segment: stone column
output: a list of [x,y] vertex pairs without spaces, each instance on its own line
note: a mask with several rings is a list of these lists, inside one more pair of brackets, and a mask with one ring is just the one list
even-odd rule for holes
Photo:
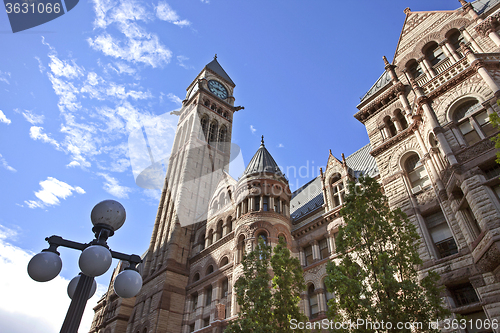
[[421,65],[422,68],[427,75],[430,81],[436,74],[431,64],[428,59],[424,56],[417,60]]
[[444,186],[436,170],[434,165],[430,159],[427,157],[429,157],[429,153],[425,144],[424,143],[418,130],[414,131],[417,141],[421,147],[421,148],[424,153],[424,162],[429,168],[438,188],[440,192],[445,190]]
[[304,306],[304,314],[308,317],[310,316],[310,312],[309,299],[308,294],[307,292],[303,292],[301,295],[301,299],[303,300]]
[[398,132],[402,131],[402,127],[399,121],[396,117],[392,116],[394,117],[391,117],[391,120],[394,124],[396,128],[397,133],[400,133]]
[[443,50],[448,50],[448,51],[450,54],[450,58],[455,59],[453,60],[458,61],[461,59],[459,55],[456,52],[456,51],[447,38],[442,43]]
[[318,242],[317,240],[314,240],[309,242],[309,243],[312,247],[312,250],[313,260],[319,260],[320,258],[319,247]]
[[463,34],[465,40],[473,46],[474,50],[476,50],[476,52],[482,53],[483,51],[481,48],[469,33],[465,28],[466,27],[462,27],[458,30]]
[[320,288],[315,290],[315,293],[317,297],[319,312],[321,314],[326,314],[327,310],[327,305],[326,301],[325,290],[322,288]]
[[305,254],[303,248],[304,247],[299,247],[299,259],[301,266],[305,266],[306,265],[305,258]]
[[[464,54],[467,58],[469,62],[476,70],[480,75],[498,99],[500,93],[500,87],[496,83],[489,73],[484,67],[484,63],[478,59],[469,47],[462,42],[461,47]],[[499,42],[498,46],[500,46],[500,36],[499,38]]]
[[462,135],[460,130],[455,123],[452,123],[450,127],[458,143],[461,148],[466,147],[467,145]]
[[199,291],[198,298],[198,302],[197,306],[196,313],[195,330],[203,327],[203,310],[204,306],[205,290],[203,289]]
[[330,252],[332,254],[336,252],[335,234],[336,233],[330,232],[328,239],[328,243]]
[[439,124],[433,111],[427,101],[427,97],[423,94],[421,89],[418,85],[415,80],[411,79],[411,83],[414,91],[417,96],[418,100],[417,101],[421,106],[433,130],[437,140],[442,148],[449,161],[450,165],[454,166],[458,164],[458,162],[445,137],[443,128]]

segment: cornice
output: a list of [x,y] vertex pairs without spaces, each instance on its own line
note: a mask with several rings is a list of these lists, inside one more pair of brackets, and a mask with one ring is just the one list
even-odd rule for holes
[[383,92],[376,98],[371,102],[365,106],[361,108],[362,109],[353,116],[364,124],[367,120],[371,117],[379,110],[383,108],[387,105],[391,103],[395,99],[397,99],[400,93],[405,91],[405,85],[400,81],[391,86],[390,88]]

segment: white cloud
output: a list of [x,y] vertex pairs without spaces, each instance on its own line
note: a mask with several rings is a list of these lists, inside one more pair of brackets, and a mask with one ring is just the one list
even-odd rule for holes
[[30,137],[35,140],[40,140],[46,143],[52,144],[53,145],[57,148],[61,147],[60,146],[58,142],[52,138],[50,138],[47,134],[43,133],[43,127],[36,126],[32,126],[30,129]]
[[44,120],[44,115],[36,115],[32,113],[33,112],[29,110],[25,110],[25,112],[22,112],[22,114],[27,121],[29,122],[33,125],[39,124],[43,124]]
[[83,75],[84,69],[75,64],[74,60],[72,61],[73,65],[71,65],[66,61],[61,60],[54,54],[50,54],[49,56],[51,60],[49,66],[54,75],[60,77],[60,76],[72,79],[76,78]]
[[250,125],[250,129],[253,135],[257,130],[256,127],[255,129],[253,125]]
[[[29,261],[34,254],[11,244],[12,239],[16,238],[17,232],[0,225],[0,271],[5,274],[0,274],[0,286],[2,286],[2,302],[0,302],[0,332],[19,333],[29,332],[46,333],[58,332],[62,326],[70,301],[66,291],[69,281],[59,276],[48,282],[42,283],[36,282],[29,277],[26,270]],[[93,308],[106,289],[104,285],[98,284],[98,289],[94,296],[89,300],[84,313],[80,327],[79,332],[88,332],[93,318]],[[29,295],[29,301],[24,297],[20,297],[21,290],[23,295]]]
[[17,170],[10,166],[2,155],[1,153],[0,156],[0,163],[1,163],[3,167],[9,171],[13,172],[17,172]]
[[172,93],[169,93],[167,96],[169,99],[171,101],[179,105],[179,106],[182,105],[182,101],[179,97]]
[[24,202],[31,208],[43,208],[47,206],[57,205],[61,204],[59,199],[65,199],[73,195],[73,192],[77,192],[79,194],[84,194],[85,190],[77,186],[73,187],[66,183],[58,180],[52,177],[48,177],[47,180],[42,181],[39,183],[42,189],[35,193],[35,195],[39,200],[35,201],[31,200]]
[[211,2],[208,0],[201,0],[202,3],[206,3],[207,4]]
[[11,73],[9,72],[4,72],[0,71],[0,82],[5,82],[6,84],[10,84],[10,83],[8,79],[9,77],[10,79]]
[[161,20],[163,20],[174,24],[182,27],[190,25],[190,22],[187,20],[181,20],[177,13],[165,2],[161,1],[156,8],[156,16]]
[[195,67],[184,64],[186,63],[184,62],[190,59],[189,58],[182,55],[178,55],[177,58],[179,65],[180,66],[186,69],[192,69]]
[[[127,0],[123,0],[116,4],[116,1],[106,0],[94,0],[94,10],[96,14],[96,19],[94,22],[94,28],[101,30],[95,38],[88,38],[87,40],[90,46],[95,50],[103,52],[105,55],[135,63],[143,63],[154,68],[169,63],[173,53],[161,43],[157,35],[146,31],[138,22],[148,22],[154,19],[153,14],[149,12],[140,2]],[[125,37],[124,39],[116,38],[106,31],[107,27],[111,25],[116,26]]]
[[132,191],[132,189],[124,186],[119,185],[119,184],[118,180],[111,176],[105,173],[97,173],[97,174],[105,179],[105,183],[104,184],[103,189],[110,194],[119,198],[128,198],[128,193]]
[[284,145],[281,143],[279,143],[278,148],[284,148]]
[[11,122],[11,120],[7,118],[3,112],[2,111],[1,109],[0,112],[0,122],[2,122],[6,124],[10,124]]

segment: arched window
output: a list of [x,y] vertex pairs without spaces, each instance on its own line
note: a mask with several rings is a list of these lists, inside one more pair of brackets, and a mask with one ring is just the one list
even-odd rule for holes
[[216,236],[216,241],[222,238],[223,234],[223,229],[222,224],[223,226],[223,221],[221,220],[217,223]]
[[195,282],[199,280],[200,278],[200,274],[198,273],[196,273],[193,278],[193,282]]
[[204,106],[209,107],[210,103],[208,100],[205,100],[204,102]]
[[226,256],[221,260],[220,267],[222,267],[228,264],[229,261],[227,256]]
[[419,77],[423,74],[423,72],[420,65],[417,61],[413,59],[407,64],[406,68],[411,77],[415,79]]
[[206,141],[207,138],[208,118],[209,117],[203,116],[200,121],[201,129],[202,130],[200,133],[200,139],[202,139]]
[[406,129],[408,127],[408,123],[405,117],[402,113],[401,110],[397,110],[395,116],[400,125],[402,130]]
[[387,131],[386,133],[388,137],[392,137],[395,136],[397,131],[395,126],[390,116],[386,116],[384,119],[384,121]]
[[223,279],[221,283],[221,298],[226,298],[228,294],[228,279],[227,277]]
[[226,223],[226,227],[227,231],[226,234],[230,234],[228,233],[232,232],[232,223],[233,225],[232,220],[230,215],[227,219]]
[[219,150],[224,152],[225,150],[225,144],[226,140],[227,130],[225,126],[221,126],[220,130],[219,131],[218,144],[218,148]]
[[485,110],[481,111],[483,106],[475,99],[464,102],[454,110],[453,119],[462,134],[464,139],[469,146],[495,133],[496,131],[489,121],[489,116]]
[[261,239],[263,240],[265,245],[268,245],[267,240],[267,234],[264,232],[262,232],[258,235],[257,239]]
[[334,298],[334,297],[333,293],[328,291],[327,287],[325,282],[326,282],[324,278],[323,281],[323,286],[325,294],[326,304],[328,309],[328,302],[329,300]]
[[281,241],[282,239],[285,244],[287,243],[287,239],[286,239],[285,235],[281,234],[278,235],[278,240]]
[[332,198],[333,208],[340,206],[344,201],[345,191],[343,181],[338,173],[336,175],[332,177],[330,184],[331,184],[332,194]]
[[200,234],[198,241],[198,242],[200,245],[200,251],[204,249],[205,247],[205,239],[204,234]]
[[461,52],[460,43],[465,42],[464,38],[460,32],[461,31],[455,30],[448,36],[448,40],[454,49],[457,54],[458,54],[461,59],[463,56]]
[[191,297],[192,299],[192,306],[191,311],[197,310],[196,309],[198,306],[198,292],[194,292],[196,293],[193,293]]
[[313,284],[310,284],[308,287],[309,310],[309,315],[310,319],[314,319],[318,314],[319,310],[317,296],[315,293],[315,288]]
[[213,289],[211,284],[210,287],[209,285],[205,291],[205,306],[209,306],[211,305],[212,297],[212,291]]
[[427,48],[427,49],[425,53],[427,59],[428,59],[432,66],[434,66],[446,58],[445,54],[444,54],[442,49],[436,42],[432,42]]
[[213,121],[210,123],[208,137],[208,142],[209,144],[215,141],[216,140],[217,122],[215,121]]
[[430,185],[430,180],[428,176],[427,172],[419,157],[416,153],[413,153],[409,156],[408,156],[405,162],[405,171],[407,172],[411,187],[413,192],[415,193],[426,187]]
[[237,252],[237,263],[239,263],[242,261],[245,254],[245,237],[244,235],[240,235],[238,239]]
[[212,108],[210,109],[215,111],[216,109],[216,105],[214,104],[212,104],[210,108]]
[[212,274],[210,273],[213,273],[214,270],[213,265],[211,265],[207,268],[206,275]]
[[210,230],[207,237],[207,246],[208,246],[212,245],[213,241],[213,230]]

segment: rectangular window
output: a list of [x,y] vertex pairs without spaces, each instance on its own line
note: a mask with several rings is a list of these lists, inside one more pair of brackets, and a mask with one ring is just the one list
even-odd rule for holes
[[189,327],[189,331],[190,333],[195,331],[195,324],[191,324]]
[[452,288],[450,288],[450,291],[453,296],[455,303],[456,307],[460,307],[474,303],[479,302],[479,300],[476,293],[474,289],[470,283],[468,283]]
[[255,198],[254,196],[254,211],[259,211],[260,209],[260,197],[256,196]]
[[193,305],[192,310],[194,311],[198,306],[198,294],[196,294],[192,296],[193,300],[192,304],[193,302]]
[[472,145],[477,142],[481,140],[479,136],[471,124],[468,120],[458,125],[459,128],[464,137],[464,138],[468,145]]
[[317,295],[315,295],[310,298],[310,305],[311,319],[313,319],[317,317],[319,310],[318,302],[318,298]]
[[478,123],[481,127],[481,129],[486,137],[491,135],[495,133],[497,131],[496,130],[489,121],[489,117],[486,111],[485,111],[483,112],[482,112],[478,115],[474,117]]
[[268,211],[269,199],[269,197],[268,196],[264,196],[263,199],[263,211]]
[[210,324],[210,317],[206,317],[208,318],[204,318],[203,323],[203,327],[209,326]]
[[328,242],[327,238],[324,238],[319,241],[319,246],[321,259],[324,259],[329,257]]
[[426,224],[429,232],[439,255],[441,259],[442,258],[458,253],[458,249],[452,234],[444,216],[441,210],[436,213],[425,217]]
[[306,266],[312,264],[313,260],[313,254],[312,247],[311,245],[306,247],[305,246],[304,250],[306,262]]
[[206,306],[210,306],[212,299],[212,287],[209,287],[206,291],[205,307]]
[[473,239],[477,238],[481,232],[480,226],[479,225],[472,211],[469,206],[468,206],[461,210],[466,222],[470,232]]

